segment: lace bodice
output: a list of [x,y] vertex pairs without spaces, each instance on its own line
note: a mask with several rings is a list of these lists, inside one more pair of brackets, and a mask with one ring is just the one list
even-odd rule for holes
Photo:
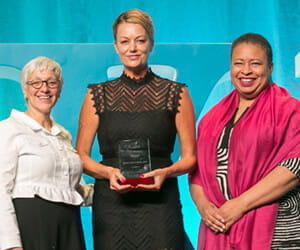
[[178,111],[182,89],[185,85],[161,78],[149,71],[144,78],[138,80],[132,79],[124,74],[119,78],[99,84],[91,84],[88,86],[91,90],[95,108],[100,120],[98,131],[98,139],[101,153],[108,158],[116,156],[115,150],[117,142],[125,139],[145,137],[150,139],[151,151],[151,156],[169,156],[173,149],[176,133],[175,116]]
[[183,85],[169,80],[158,77],[151,72],[148,72],[144,78],[140,80],[131,79],[124,74],[119,78],[115,80],[106,82],[102,84],[88,85],[92,90],[93,98],[98,115],[106,111],[135,112],[139,112],[155,110],[166,110],[177,113],[179,104],[178,102],[180,98],[179,94]]

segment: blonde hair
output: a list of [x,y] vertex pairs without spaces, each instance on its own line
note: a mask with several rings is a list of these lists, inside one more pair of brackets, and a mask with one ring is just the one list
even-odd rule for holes
[[28,76],[31,74],[35,71],[51,70],[55,73],[54,74],[58,81],[59,80],[62,85],[63,83],[62,69],[61,67],[57,62],[47,57],[39,56],[29,61],[23,68],[21,73],[21,77],[22,89],[24,93],[24,87],[25,85],[28,80]]
[[140,24],[145,30],[150,40],[152,45],[154,44],[154,29],[151,17],[146,13],[138,9],[134,9],[126,11],[120,14],[113,24],[113,29],[114,39],[116,40],[117,29],[120,23],[127,23]]

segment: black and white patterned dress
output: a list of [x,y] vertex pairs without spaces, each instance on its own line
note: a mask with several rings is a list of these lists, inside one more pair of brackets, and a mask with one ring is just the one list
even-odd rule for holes
[[[276,223],[274,231],[271,249],[275,250],[286,249],[300,249],[300,187],[298,186],[278,200],[279,205]],[[231,199],[230,191],[227,180],[228,166],[229,144],[232,132],[234,129],[234,120],[236,112],[223,130],[218,142],[217,149],[217,155],[218,163],[216,176],[221,190],[227,200]],[[288,168],[289,170],[300,178],[300,158],[293,158],[285,161],[278,165]]]

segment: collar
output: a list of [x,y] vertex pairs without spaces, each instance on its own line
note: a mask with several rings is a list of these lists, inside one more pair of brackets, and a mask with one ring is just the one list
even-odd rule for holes
[[32,129],[33,131],[37,132],[42,130],[44,132],[55,136],[61,133],[62,131],[60,127],[56,125],[56,124],[51,118],[53,125],[50,131],[46,130],[46,129],[39,124],[39,123],[23,112],[18,111],[14,109],[12,109],[10,117],[11,117],[20,123],[21,123]]
[[125,72],[121,75],[121,79],[128,85],[134,87],[138,87],[142,85],[148,84],[153,78],[154,77],[154,73],[152,72],[151,68],[149,68],[144,77],[138,79],[132,78],[125,74]]

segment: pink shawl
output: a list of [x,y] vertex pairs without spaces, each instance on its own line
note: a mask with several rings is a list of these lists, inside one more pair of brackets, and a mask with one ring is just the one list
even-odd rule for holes
[[[229,147],[228,172],[228,181],[229,189],[233,198],[238,196],[259,181],[283,161],[300,156],[300,102],[290,96],[286,90],[271,82],[262,92],[248,110],[236,124],[233,131]],[[234,90],[206,114],[200,122],[198,129],[197,154],[198,162],[198,168],[190,177],[190,182],[202,186],[209,200],[219,207],[226,201],[219,187],[216,177],[216,151],[218,140],[223,129],[233,115],[238,105],[238,92]],[[237,222],[231,228],[227,234],[214,234],[203,222],[200,227],[198,249],[217,250],[237,249],[244,250],[263,250],[270,249],[277,213],[277,202],[253,210],[247,213]]]

